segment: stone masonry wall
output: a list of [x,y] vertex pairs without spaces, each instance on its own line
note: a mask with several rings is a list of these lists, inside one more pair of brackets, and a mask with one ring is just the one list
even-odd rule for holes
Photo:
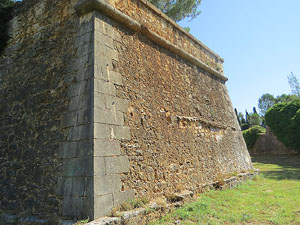
[[171,19],[169,18],[146,0],[115,0],[115,7],[127,15],[143,24],[156,33],[167,40],[175,44],[187,52],[198,58],[203,62],[213,68],[223,73],[223,64],[224,60],[210,49],[194,37],[184,30]]
[[12,37],[5,50],[0,56],[0,114],[1,118],[0,135],[0,210],[77,218],[97,218],[108,214],[112,208],[129,199],[145,196],[149,199],[186,189],[197,191],[202,184],[216,180],[222,175],[250,170],[252,165],[229,98],[222,69],[223,59],[182,29],[145,0],[24,0],[17,8],[11,26]]
[[69,61],[76,56],[76,50],[73,45],[79,23],[72,16],[74,12],[71,0],[61,1],[46,0],[48,1],[25,0],[15,9],[15,16],[11,23],[11,38],[5,50],[0,56],[0,151],[0,209],[5,210],[11,210],[18,212],[59,214],[62,203],[62,196],[57,193],[57,186],[63,170],[63,163],[59,146],[67,138],[68,133],[61,123],[64,114],[67,110],[70,100],[67,93],[70,82],[67,77]]
[[[158,10],[142,1],[115,1],[116,8],[123,12],[125,19],[117,12],[112,12],[99,0],[99,7],[94,6],[101,11],[101,7],[106,8],[102,11],[114,20],[100,28],[112,33],[105,36],[114,37],[105,43],[118,52],[118,56],[113,59],[112,64],[107,64],[106,71],[110,80],[110,75],[118,77],[118,82],[114,82],[118,99],[108,100],[110,105],[116,104],[115,110],[125,113],[125,123],[121,115],[117,117],[122,126],[125,125],[126,133],[131,132],[121,143],[121,154],[128,156],[130,169],[128,174],[127,169],[118,171],[122,178],[122,191],[135,191],[136,197],[144,195],[151,198],[174,192],[183,189],[196,189],[204,183],[212,181],[225,174],[246,171],[252,168],[250,158],[236,120],[226,87],[223,81],[206,71],[166,49],[162,46],[149,40],[149,36],[143,33],[143,27],[166,39],[173,44],[181,47],[196,56],[202,61],[208,58],[218,63],[222,62],[221,58],[210,50],[208,55],[205,47],[199,42],[191,40],[189,36],[174,25],[170,20],[165,18]],[[141,24],[142,30],[138,28],[128,29],[133,24]],[[186,43],[194,44],[190,48],[183,44]],[[167,34],[160,33],[166,28]],[[91,7],[81,7],[87,10]],[[182,46],[177,40],[182,40]],[[155,24],[158,26],[152,26],[148,24]],[[129,20],[127,26],[125,20]],[[163,25],[168,24],[168,28]],[[122,110],[118,107],[122,106]]]
[[197,190],[201,184],[213,181],[225,174],[244,171],[251,169],[250,160],[233,113],[232,107],[224,84],[216,79],[211,77],[204,71],[192,65],[188,62],[156,45],[143,36],[120,29],[122,41],[118,48],[122,59],[118,64],[119,71],[123,78],[123,86],[118,88],[117,95],[128,100],[129,106],[125,120],[125,124],[130,127],[132,140],[122,142],[122,151],[130,158],[130,172],[127,176],[123,176],[123,183],[124,189],[134,189],[138,196],[145,196],[149,198],[157,197],[183,190]]
[[94,202],[95,206],[94,211],[94,219],[103,216],[109,213],[113,207],[117,207],[121,202],[134,198],[134,192],[131,190],[122,190],[121,174],[125,174],[129,172],[129,161],[127,155],[121,152],[121,140],[128,140],[131,138],[129,128],[124,123],[124,115],[128,107],[128,102],[123,98],[118,98],[116,88],[123,85],[123,80],[116,67],[120,59],[115,45],[116,41],[120,43],[120,37],[118,33],[113,27],[114,21],[105,15],[97,12],[94,19],[95,27],[94,72],[94,105],[93,109],[94,115],[94,135],[93,139],[94,149]]

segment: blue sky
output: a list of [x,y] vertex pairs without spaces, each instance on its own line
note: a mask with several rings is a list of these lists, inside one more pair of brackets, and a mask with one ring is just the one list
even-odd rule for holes
[[288,0],[286,1],[272,0],[203,0],[200,6],[201,13],[198,17],[190,22],[183,21],[179,23],[182,26],[188,26],[192,29],[190,33],[226,60],[224,64],[225,75],[230,79],[226,84],[233,104],[240,112],[244,112],[246,108],[251,113],[253,106],[257,107],[258,99],[263,93],[269,93],[275,96],[285,93],[288,94],[291,92],[288,82],[287,77],[291,71],[300,79],[300,0]]

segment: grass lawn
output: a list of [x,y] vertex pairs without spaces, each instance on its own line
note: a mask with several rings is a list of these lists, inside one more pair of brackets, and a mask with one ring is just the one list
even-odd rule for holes
[[200,194],[198,200],[172,212],[158,221],[153,222],[152,224],[229,224],[269,224],[300,225],[300,156],[260,156],[252,159],[255,168],[259,168],[262,172],[260,176],[234,189],[218,191],[210,191],[206,193]]

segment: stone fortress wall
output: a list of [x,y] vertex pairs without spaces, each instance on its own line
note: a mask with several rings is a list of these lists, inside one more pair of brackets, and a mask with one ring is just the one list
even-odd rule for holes
[[238,125],[225,84],[227,80],[223,73],[223,59],[177,25],[145,0],[25,0],[15,9],[15,16],[11,23],[11,38],[5,50],[0,57],[0,86],[1,100],[0,153],[1,181],[0,198],[1,210],[37,214],[54,214],[65,217],[82,218],[96,218],[106,215],[112,208],[129,199],[144,197],[152,199],[183,190],[200,191],[201,185],[215,180],[221,175],[252,170],[252,164]]
[[70,62],[78,57],[75,40],[80,28],[80,21],[75,16],[72,1],[47,1],[25,0],[15,9],[15,15],[11,23],[11,38],[7,46],[0,56],[0,122],[0,169],[0,198],[1,210],[50,214],[59,214],[62,207],[62,196],[57,194],[57,185],[63,174],[63,157],[60,151],[60,145],[68,136],[68,131],[62,123],[64,114],[68,112],[71,101],[68,91],[72,83],[72,77],[76,75],[76,71],[70,68]]

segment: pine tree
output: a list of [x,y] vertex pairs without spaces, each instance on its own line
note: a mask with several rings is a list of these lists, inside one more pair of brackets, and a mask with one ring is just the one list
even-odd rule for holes
[[256,107],[253,107],[253,113],[256,114],[257,114],[257,112]]
[[197,9],[201,2],[201,0],[147,0],[161,10],[163,12],[172,19],[177,22],[183,20],[184,18],[188,18],[193,19],[201,13]]

